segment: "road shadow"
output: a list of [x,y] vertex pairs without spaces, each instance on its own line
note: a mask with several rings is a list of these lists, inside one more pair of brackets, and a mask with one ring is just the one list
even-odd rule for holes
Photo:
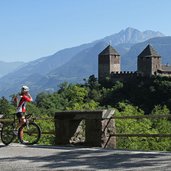
[[25,148],[27,148],[31,154],[31,150],[45,150],[45,154],[49,150],[53,150],[53,154],[48,153],[43,156],[38,153],[36,155],[30,156],[23,155],[21,154],[15,157],[1,158],[0,162],[8,160],[8,162],[21,161],[27,161],[31,164],[32,163],[36,163],[43,169],[58,169],[62,170],[68,168],[76,168],[72,170],[78,169],[83,170],[99,170],[103,169],[112,170],[119,169],[123,170],[128,169],[134,169],[138,170],[144,168],[155,168],[155,170],[162,168],[162,170],[169,167],[171,168],[170,159],[171,161],[171,153],[143,152],[115,150],[107,150],[98,148],[94,148],[90,149],[91,148],[60,147],[38,146],[29,146]]

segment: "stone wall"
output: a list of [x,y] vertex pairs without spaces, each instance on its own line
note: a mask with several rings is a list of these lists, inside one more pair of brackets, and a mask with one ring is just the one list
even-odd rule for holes
[[142,77],[142,74],[137,72],[123,71],[121,72],[112,72],[110,76],[111,81],[115,82],[116,81],[120,81],[127,82],[125,81],[135,80],[139,78],[140,77]]
[[[113,110],[102,110],[98,111],[76,111],[58,112],[55,114],[56,142],[57,145],[75,144],[76,146],[76,144],[94,147],[113,148],[117,147],[116,146],[116,137],[110,137],[110,134],[113,134],[115,131],[115,123],[113,118],[110,118],[113,116],[114,112]],[[85,120],[85,124],[80,125],[81,121]]]

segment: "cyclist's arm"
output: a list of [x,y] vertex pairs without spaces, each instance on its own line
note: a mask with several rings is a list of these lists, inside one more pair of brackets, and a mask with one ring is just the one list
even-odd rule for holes
[[24,100],[28,102],[34,101],[33,100],[30,94],[26,95],[28,96],[24,95],[23,98]]

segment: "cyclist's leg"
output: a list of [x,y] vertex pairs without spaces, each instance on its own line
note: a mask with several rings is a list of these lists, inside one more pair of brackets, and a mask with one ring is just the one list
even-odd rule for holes
[[[18,119],[19,123],[18,127],[20,127],[26,122],[25,115],[23,112],[19,112],[16,114]],[[21,137],[23,137],[23,130],[21,130],[20,133]]]
[[20,112],[16,113],[16,115],[18,119],[20,125],[24,124],[26,122],[25,118],[25,114],[23,112]]
[[[36,144],[39,140],[41,136],[41,132],[40,128],[37,124],[33,122],[29,122],[28,126],[26,123],[22,125],[19,129],[19,133],[18,135],[19,141],[23,144],[29,145]],[[22,129],[23,133],[24,131],[23,138],[20,133]]]

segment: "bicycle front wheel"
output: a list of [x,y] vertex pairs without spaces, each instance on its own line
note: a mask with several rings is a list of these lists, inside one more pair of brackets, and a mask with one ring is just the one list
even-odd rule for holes
[[1,131],[1,140],[3,144],[8,145],[14,140],[15,136],[13,132],[14,130],[14,128],[12,124],[4,124]]
[[39,127],[36,123],[32,122],[33,123],[26,124],[26,123],[22,125],[19,129],[19,131],[18,138],[21,143],[27,145],[31,145],[36,144],[39,140],[41,136],[41,131]]

